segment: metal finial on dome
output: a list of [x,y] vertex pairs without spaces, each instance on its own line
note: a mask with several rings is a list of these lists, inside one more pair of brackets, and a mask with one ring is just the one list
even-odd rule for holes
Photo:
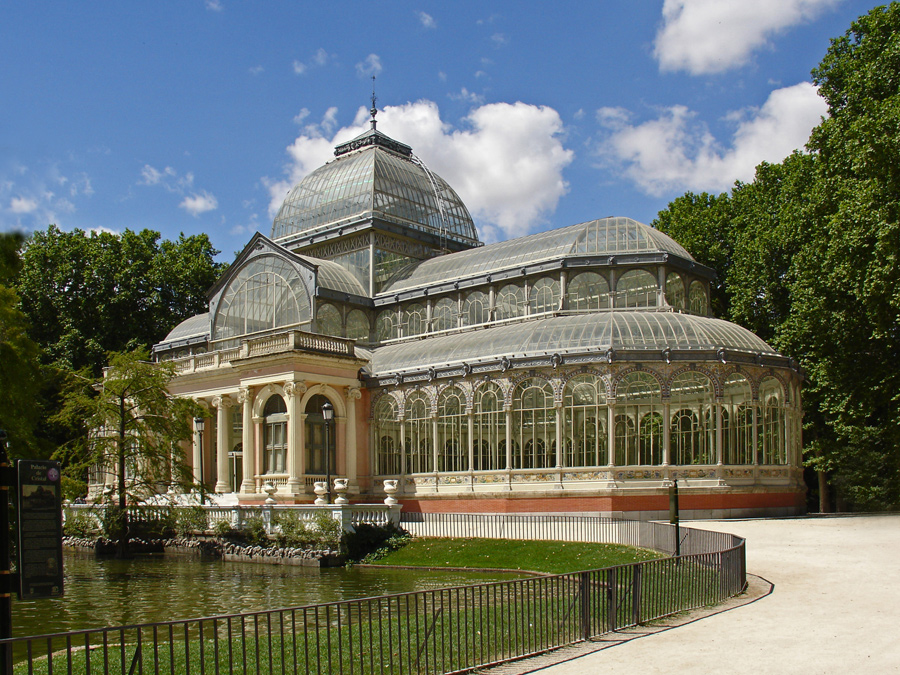
[[372,77],[373,85],[371,101],[372,106],[370,110],[371,120],[371,127],[375,131],[377,122],[376,121],[377,110],[376,105],[377,98],[375,94],[375,81],[376,77],[374,74]]

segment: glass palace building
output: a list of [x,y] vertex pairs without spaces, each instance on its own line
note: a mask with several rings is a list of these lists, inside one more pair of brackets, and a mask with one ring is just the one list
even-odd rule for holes
[[[351,502],[382,501],[385,480],[397,480],[397,499],[410,511],[495,512],[613,512],[654,517],[668,510],[668,486],[677,479],[683,512],[699,516],[786,514],[803,510],[800,381],[797,365],[746,329],[710,315],[709,285],[715,274],[664,233],[625,217],[604,218],[484,246],[463,202],[449,184],[429,170],[407,147],[378,131],[373,128],[335,149],[335,159],[308,175],[288,193],[268,237],[257,233],[209,294],[209,311],[178,324],[154,350],[155,359],[176,362],[173,393],[198,400],[209,417],[186,454],[198,477],[225,502],[259,503],[273,487],[280,503],[310,503],[314,484],[329,475],[347,479]],[[327,401],[334,407],[335,421],[326,429],[321,409]]]

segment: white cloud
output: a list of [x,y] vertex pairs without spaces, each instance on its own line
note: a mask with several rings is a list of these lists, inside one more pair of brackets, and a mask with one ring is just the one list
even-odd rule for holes
[[502,47],[508,44],[509,38],[505,34],[501,33],[496,33],[491,36],[491,40],[496,48]]
[[467,88],[463,87],[458,94],[449,94],[449,98],[452,100],[461,101],[474,105],[480,105],[484,103],[484,96],[469,91]]
[[122,232],[101,226],[90,228],[89,232],[94,233],[100,234],[101,233],[105,233],[110,234],[116,236],[120,236]]
[[252,76],[257,76],[264,72],[264,68],[262,65],[258,65],[249,68],[248,71]]
[[208,10],[217,12],[222,11],[223,7],[220,0],[205,0],[205,5]]
[[379,75],[383,70],[380,58],[377,54],[371,53],[363,61],[356,64],[356,70],[359,77],[370,77]]
[[[564,148],[560,137],[564,129],[559,114],[551,108],[520,103],[495,103],[473,108],[458,129],[441,120],[437,104],[424,100],[399,106],[389,106],[379,113],[379,130],[411,146],[429,167],[456,189],[474,217],[485,240],[492,241],[525,234],[544,223],[568,188],[561,172],[573,160],[573,151]],[[326,124],[307,127],[288,149],[291,161],[286,170],[288,177],[282,180],[263,179],[270,192],[270,216],[274,217],[289,189],[306,175],[333,158],[333,147],[363,132],[368,127],[368,110],[360,107],[352,125],[322,135]],[[330,110],[323,122],[334,118]]]
[[294,60],[292,64],[294,73],[300,75],[304,74],[312,68],[317,67],[325,67],[334,57],[328,53],[325,49],[320,47],[316,51],[313,55],[309,57],[306,61]]
[[307,108],[303,107],[300,111],[292,120],[295,124],[300,124],[309,116],[310,112]]
[[624,175],[649,194],[658,196],[675,191],[720,191],[729,189],[736,180],[749,181],[753,179],[756,166],[763,161],[779,162],[794,150],[804,147],[812,130],[826,113],[827,107],[812,84],[806,82],[772,92],[762,107],[732,113],[725,119],[737,125],[729,147],[724,147],[715,139],[704,124],[696,120],[696,114],[683,106],[673,106],[664,110],[656,119],[634,124],[629,112],[620,108],[602,108],[597,113],[597,120],[608,134],[597,149],[605,168],[624,171]]
[[205,190],[200,193],[194,193],[184,198],[179,207],[185,209],[187,212],[196,217],[201,214],[218,208],[218,204],[216,198]]
[[658,60],[662,71],[684,70],[694,75],[721,72],[747,63],[755,50],[767,46],[770,37],[791,27],[813,19],[823,12],[837,5],[842,0],[703,0],[665,0],[663,7],[663,22],[657,34],[654,45],[654,55]]
[[434,18],[426,12],[422,11],[417,11],[416,13],[419,20],[423,27],[430,29],[436,28],[436,22]]
[[30,214],[37,210],[38,206],[38,202],[34,199],[23,197],[13,197],[10,201],[9,210],[15,214]]
[[299,75],[300,74],[304,74],[307,70],[307,65],[297,60],[294,60],[292,65],[294,73]]

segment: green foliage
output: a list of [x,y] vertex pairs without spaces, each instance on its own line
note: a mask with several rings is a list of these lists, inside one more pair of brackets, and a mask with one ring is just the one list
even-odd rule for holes
[[128,511],[114,504],[107,504],[105,508],[99,511],[100,532],[103,537],[111,541],[118,541],[126,536],[128,525],[126,516]]
[[227,539],[235,537],[238,531],[233,528],[230,522],[226,520],[219,520],[213,525],[212,530],[217,537]]
[[407,531],[392,523],[381,526],[372,525],[367,523],[360,523],[352,533],[345,533],[343,539],[343,546],[348,559],[352,562],[360,561],[366,563],[370,563],[383,558],[392,552],[398,550],[411,541],[411,536]]
[[197,532],[202,533],[206,531],[208,526],[208,520],[206,511],[202,506],[194,505],[194,506],[175,508],[175,529],[178,535],[184,537],[190,536]]
[[326,511],[317,511],[314,515],[313,520],[317,533],[317,544],[323,548],[339,549],[343,532],[341,522],[332,517],[331,513]]
[[276,537],[276,542],[279,547],[299,548],[312,546],[317,540],[317,531],[301,520],[298,512],[291,510],[276,512],[273,518],[274,524],[279,528]]
[[81,538],[91,538],[97,531],[97,523],[93,516],[82,510],[75,511],[69,510],[66,514],[65,522],[63,528],[63,532],[65,536]]
[[61,491],[63,500],[68,500],[73,502],[77,499],[86,497],[88,492],[88,487],[86,482],[69,476],[63,475],[61,478]]
[[251,516],[245,518],[239,531],[242,538],[250,545],[267,547],[271,543],[267,533],[264,521],[261,516]]

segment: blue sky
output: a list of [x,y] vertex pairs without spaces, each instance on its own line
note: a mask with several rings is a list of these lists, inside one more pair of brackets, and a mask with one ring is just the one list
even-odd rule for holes
[[154,2],[5,2],[0,10],[0,230],[34,231],[55,222],[63,229],[156,229],[169,238],[206,231],[226,261],[258,230],[269,235],[274,210],[291,185],[329,158],[334,145],[363,130],[375,73],[380,130],[412,146],[415,153],[456,188],[471,210],[484,240],[494,241],[610,215],[625,215],[649,223],[668,202],[688,190],[722,192],[738,180],[750,180],[759,161],[778,161],[804,142],[826,108],[810,83],[809,73],[838,35],[874,4],[847,0],[662,0],[531,3],[483,0],[479,2],[252,2],[233,0],[158,0]]

